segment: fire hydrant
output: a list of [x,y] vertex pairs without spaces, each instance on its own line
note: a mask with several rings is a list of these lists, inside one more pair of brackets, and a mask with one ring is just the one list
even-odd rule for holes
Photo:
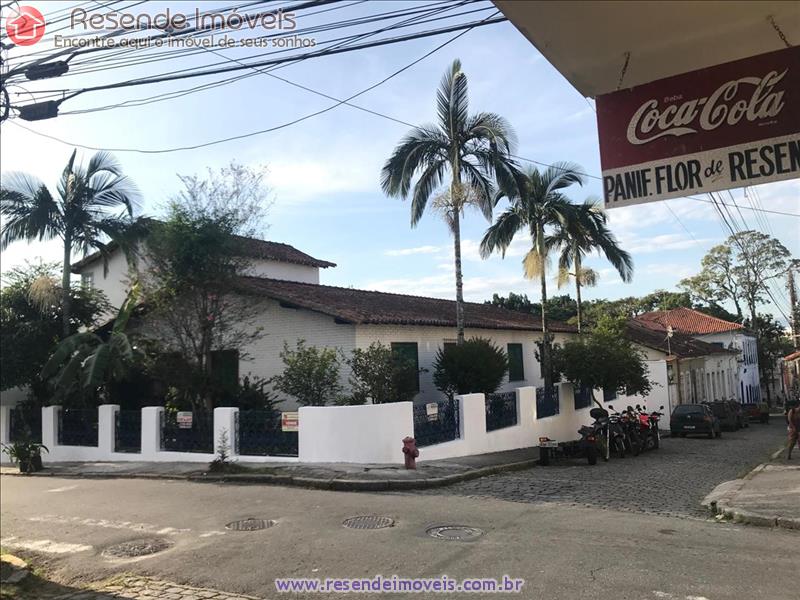
[[419,455],[419,451],[416,446],[416,442],[414,438],[410,437],[405,437],[403,440],[403,446],[402,451],[405,458],[405,469],[416,469],[416,459]]

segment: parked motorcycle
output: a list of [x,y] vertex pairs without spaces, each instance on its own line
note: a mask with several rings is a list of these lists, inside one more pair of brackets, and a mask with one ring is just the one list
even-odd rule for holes
[[[642,439],[639,430],[638,420],[633,413],[633,408],[629,406],[622,412],[616,412],[613,406],[609,404],[608,408],[613,411],[610,417],[612,424],[617,424],[622,433],[622,439],[625,451],[633,453],[634,456],[638,456],[642,448]],[[624,458],[624,452],[619,456]]]
[[[607,435],[608,447],[607,454],[613,453],[619,458],[624,458],[628,447],[626,430],[626,426],[622,420],[622,416],[619,412],[609,413],[605,411],[607,415]],[[609,409],[613,410],[613,406],[609,405]]]
[[658,449],[660,446],[660,432],[658,424],[660,419],[664,414],[660,411],[665,408],[661,405],[658,411],[653,411],[648,414],[646,409],[637,404],[635,410],[638,416],[640,427],[640,431],[645,440],[645,449]]
[[[608,413],[602,409],[595,408],[589,413],[595,420],[592,424],[583,426],[578,431],[581,437],[579,441],[579,445],[584,453],[590,465],[596,465],[598,456],[601,456],[605,462],[609,459],[608,440]],[[600,410],[605,415],[595,414],[591,412]]]

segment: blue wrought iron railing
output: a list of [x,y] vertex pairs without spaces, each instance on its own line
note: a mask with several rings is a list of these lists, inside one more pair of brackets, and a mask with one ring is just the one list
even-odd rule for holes
[[559,414],[559,394],[557,385],[549,388],[546,394],[544,387],[537,388],[536,393],[537,415],[537,419],[553,416]]
[[487,394],[485,402],[486,406],[486,431],[492,431],[512,426],[518,423],[516,392],[512,392],[496,393]]
[[10,411],[9,433],[11,442],[31,441],[41,443],[42,428],[41,415],[41,409],[37,407],[28,409],[24,407],[16,407]]
[[58,444],[66,446],[86,446],[90,447],[98,445],[98,412],[96,408],[90,409],[84,409],[62,408],[58,413]]
[[592,403],[592,391],[590,387],[583,385],[579,386],[574,386],[574,407],[576,410],[589,407]]
[[433,411],[429,412],[426,404],[419,404],[413,406],[414,426],[414,435],[417,447],[428,446],[460,438],[460,425],[459,402],[455,398],[432,403],[437,405],[435,413]]
[[126,453],[137,453],[141,452],[141,410],[121,410],[116,412],[115,421],[115,451]]
[[161,418],[161,449],[166,451],[187,452],[214,453],[213,424],[211,413],[204,411],[193,411],[191,427],[181,427],[177,421],[177,414],[173,411],[164,411]]
[[244,455],[298,456],[299,438],[298,432],[283,431],[281,425],[281,413],[277,411],[257,410],[248,410],[238,412],[236,439],[237,454]]

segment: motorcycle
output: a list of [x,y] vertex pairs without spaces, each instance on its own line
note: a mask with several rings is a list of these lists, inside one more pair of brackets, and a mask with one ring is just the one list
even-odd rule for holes
[[[601,409],[591,409],[590,414],[595,420],[592,424],[583,426],[578,431],[581,437],[579,441],[579,445],[585,454],[589,465],[595,465],[599,454],[605,462],[609,459],[608,440],[607,412]],[[605,415],[591,414],[591,413],[598,410],[602,411]]]
[[640,425],[640,430],[645,440],[646,449],[658,449],[660,446],[660,432],[658,424],[660,419],[664,414],[660,411],[665,408],[661,405],[658,411],[653,411],[648,414],[645,408],[637,404],[635,408],[637,412]]
[[[625,426],[622,420],[620,413],[615,412],[610,414],[602,408],[594,408],[591,412],[597,410],[603,411],[606,415],[606,443],[605,456],[609,456],[612,452],[619,458],[624,458],[628,447]],[[607,408],[613,410],[612,405]]]
[[[633,414],[633,408],[629,406],[622,412],[612,412],[611,417],[612,423],[616,422],[622,432],[622,437],[624,444],[625,451],[632,452],[634,456],[638,456],[642,448],[642,439],[639,430],[638,421]],[[615,410],[613,406],[609,404],[608,408],[613,411]],[[623,453],[620,457],[624,457]]]

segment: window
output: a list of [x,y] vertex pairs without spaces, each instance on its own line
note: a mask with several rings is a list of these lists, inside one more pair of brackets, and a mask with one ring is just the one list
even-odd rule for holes
[[524,373],[523,356],[523,346],[519,343],[510,343],[507,345],[508,363],[509,367],[508,374],[509,381],[521,381],[525,379]]
[[617,394],[616,390],[611,390],[603,388],[603,398],[604,402],[610,402],[616,399],[617,398]]
[[239,354],[238,350],[219,350],[211,352],[210,369],[211,379],[219,388],[225,392],[234,392],[238,388],[239,378]]
[[94,289],[94,275],[93,271],[88,273],[81,274],[81,284],[84,289],[89,290]]
[[415,391],[419,391],[419,370],[418,347],[417,342],[392,342],[391,347],[392,353],[401,360],[406,361],[413,366],[417,374],[415,378]]

